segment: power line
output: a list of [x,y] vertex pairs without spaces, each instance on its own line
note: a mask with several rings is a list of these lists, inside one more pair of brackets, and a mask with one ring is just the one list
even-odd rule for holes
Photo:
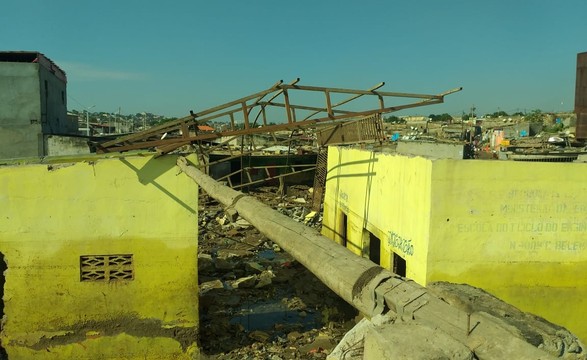
[[84,109],[88,107],[86,106],[70,95],[68,93],[67,97],[75,102],[79,105]]

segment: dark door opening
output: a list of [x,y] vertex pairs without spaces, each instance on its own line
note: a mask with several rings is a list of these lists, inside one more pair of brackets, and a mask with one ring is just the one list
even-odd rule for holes
[[347,215],[344,213],[340,213],[342,214],[341,227],[340,231],[341,241],[341,245],[345,247],[347,247],[347,228],[348,224]]
[[375,263],[379,265],[380,265],[380,257],[381,243],[380,239],[373,234],[369,232],[369,259]]
[[396,274],[401,276],[404,277],[406,276],[406,263],[405,259],[404,259],[395,253],[393,253],[393,267],[392,271]]

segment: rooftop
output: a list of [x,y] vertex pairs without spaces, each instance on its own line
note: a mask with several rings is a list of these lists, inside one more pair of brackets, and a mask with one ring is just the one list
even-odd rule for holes
[[43,54],[37,51],[0,51],[0,62],[23,63],[38,63],[43,66],[63,81],[67,83],[66,73],[50,59]]

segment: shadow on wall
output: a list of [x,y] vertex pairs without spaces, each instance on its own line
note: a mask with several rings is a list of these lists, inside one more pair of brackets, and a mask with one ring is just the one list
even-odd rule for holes
[[[360,178],[365,178],[364,193],[361,197],[364,201],[362,218],[363,222],[362,226],[364,231],[366,231],[371,199],[371,186],[374,178],[377,174],[375,167],[379,160],[375,153],[371,152],[368,159],[343,162],[342,156],[342,152],[338,152],[338,163],[328,169],[327,174],[326,183],[330,182],[334,182],[334,193],[335,201],[333,202],[334,208],[331,210],[334,214],[334,229],[323,223],[322,226],[333,234],[333,239],[340,243],[342,246],[360,254],[364,257],[368,258],[377,264],[380,264],[380,239],[372,235],[366,239],[360,238],[349,241],[348,225],[348,217],[353,210],[350,208],[348,194],[341,191],[341,180],[344,178]],[[355,200],[355,205],[359,200]],[[340,174],[341,171],[346,173]],[[354,209],[355,212],[360,210]]]
[[[4,254],[0,252],[0,307],[1,317],[2,321],[0,321],[0,331],[4,330],[3,329],[3,325],[4,321],[3,322],[4,312],[4,298],[3,300],[4,295],[5,277],[5,272],[7,269],[7,265]],[[9,358],[4,348],[0,342],[0,360],[5,360]]]
[[[373,176],[377,174],[371,171],[372,168],[371,163],[378,162],[378,158],[373,155],[370,159],[364,160],[354,161],[342,163],[339,155],[339,163],[328,170],[327,177],[327,181],[332,180],[339,178],[352,177],[358,177]],[[359,172],[351,174],[337,175],[331,175],[335,170],[342,167],[360,165],[363,164],[369,164],[369,172]]]
[[141,168],[138,168],[129,162],[124,158],[120,158],[121,162],[134,171],[137,175],[139,182],[144,185],[150,184],[154,186],[183,207],[191,213],[196,215],[196,210],[194,209],[170,192],[164,187],[157,183],[156,179],[164,173],[176,166],[175,158],[167,158],[161,157],[157,158],[153,157]]

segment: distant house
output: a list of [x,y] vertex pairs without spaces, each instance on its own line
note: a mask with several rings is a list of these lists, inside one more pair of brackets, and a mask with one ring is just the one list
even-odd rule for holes
[[198,125],[198,131],[201,132],[214,132],[215,130],[215,129],[209,126],[205,125]]
[[48,155],[46,136],[57,135],[78,134],[77,122],[70,120],[67,115],[66,73],[48,58],[39,52],[16,51],[0,52],[0,158],[14,158],[43,156]]
[[116,132],[116,126],[111,124],[94,123],[90,123],[90,127],[92,134],[96,135],[100,135],[113,134]]
[[419,122],[428,120],[428,117],[424,116],[402,116],[401,119],[402,119],[409,123],[410,122]]

